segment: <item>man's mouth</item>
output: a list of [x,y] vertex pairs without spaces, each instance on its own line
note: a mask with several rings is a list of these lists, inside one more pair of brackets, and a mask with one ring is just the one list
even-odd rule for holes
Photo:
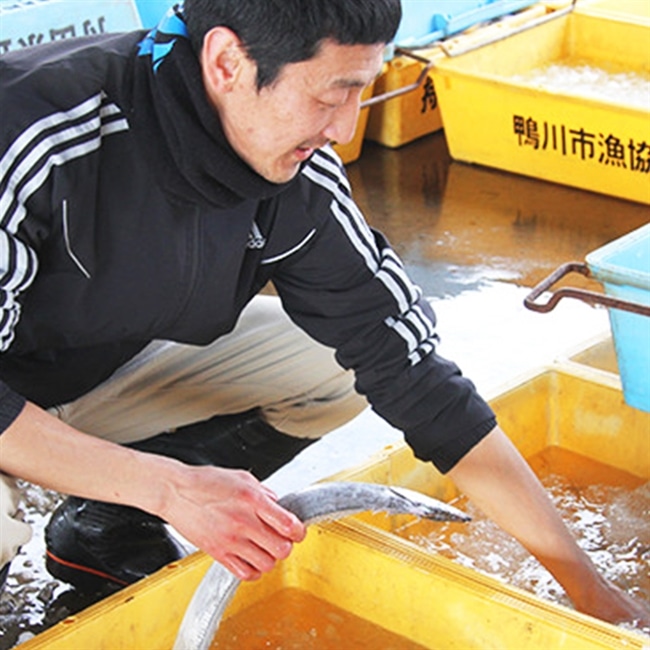
[[311,157],[314,151],[326,145],[328,142],[327,140],[317,141],[310,142],[300,146],[296,147],[295,152],[296,156],[300,162],[304,161]]
[[307,160],[313,153],[315,149],[311,147],[297,147],[295,151],[296,156],[300,162]]

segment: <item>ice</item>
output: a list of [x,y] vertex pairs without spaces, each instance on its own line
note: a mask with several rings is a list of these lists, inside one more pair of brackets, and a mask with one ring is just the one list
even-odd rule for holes
[[511,81],[557,93],[574,95],[602,101],[613,102],[650,111],[650,75],[629,71],[612,72],[589,64],[579,63],[552,63],[513,77]]

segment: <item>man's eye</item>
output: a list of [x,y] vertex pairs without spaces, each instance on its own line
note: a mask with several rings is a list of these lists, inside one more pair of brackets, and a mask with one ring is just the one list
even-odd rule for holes
[[323,96],[318,100],[324,109],[335,110],[345,105],[350,100],[350,91],[345,90]]
[[333,110],[337,109],[340,105],[341,104],[330,102],[320,100],[319,103],[320,107],[325,110]]

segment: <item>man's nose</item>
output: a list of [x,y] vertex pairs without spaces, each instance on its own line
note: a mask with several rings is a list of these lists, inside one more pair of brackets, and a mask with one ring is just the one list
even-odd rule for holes
[[336,109],[329,124],[323,132],[324,136],[330,141],[339,144],[344,145],[351,141],[354,136],[356,130],[360,107],[360,100],[356,99],[348,102]]

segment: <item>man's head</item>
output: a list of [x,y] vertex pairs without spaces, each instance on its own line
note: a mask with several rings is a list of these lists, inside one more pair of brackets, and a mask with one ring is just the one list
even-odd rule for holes
[[396,32],[401,18],[401,0],[184,0],[184,13],[194,50],[199,55],[205,36],[215,26],[225,26],[236,34],[248,56],[257,65],[259,89],[274,82],[284,64],[305,61],[314,57],[323,41],[331,40],[343,45],[368,45],[391,42]]
[[287,181],[297,173],[299,166],[315,149],[330,141],[346,142],[354,135],[361,92],[380,72],[384,45],[392,40],[401,19],[400,0],[185,0],[184,13],[193,46],[200,58],[207,95],[220,116],[226,135],[234,149],[250,166],[267,179],[278,183]]

